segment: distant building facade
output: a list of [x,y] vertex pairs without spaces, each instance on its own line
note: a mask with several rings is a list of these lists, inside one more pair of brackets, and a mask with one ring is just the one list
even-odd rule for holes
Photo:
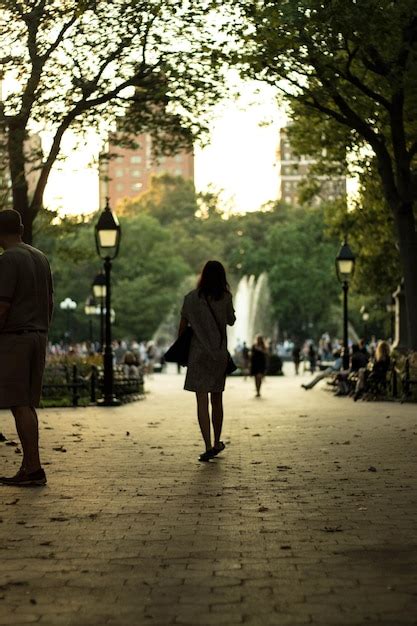
[[172,156],[154,157],[152,149],[152,139],[150,135],[145,133],[134,138],[138,146],[137,150],[116,145],[117,133],[111,133],[102,156],[111,155],[109,159],[100,158],[99,179],[100,206],[104,206],[106,197],[110,197],[110,206],[115,207],[117,203],[126,198],[132,198],[137,196],[148,189],[152,177],[165,174],[182,177],[189,180],[194,180],[194,156],[192,152],[181,151]]
[[[307,180],[312,166],[315,164],[315,160],[308,156],[297,156],[294,152],[291,146],[286,127],[280,129],[277,152],[278,180],[278,199],[288,204],[296,205],[299,204],[300,184]],[[320,192],[314,201],[318,204],[323,201],[330,201],[346,195],[346,177],[340,176],[329,179],[325,178],[319,179],[321,183],[321,188]]]

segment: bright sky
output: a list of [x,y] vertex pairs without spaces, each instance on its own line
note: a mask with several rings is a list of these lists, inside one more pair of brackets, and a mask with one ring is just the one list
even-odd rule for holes
[[[209,145],[203,149],[196,146],[195,161],[195,182],[198,190],[204,190],[210,185],[223,191],[223,199],[230,202],[234,211],[256,210],[265,202],[276,198],[278,185],[277,170],[275,163],[279,128],[284,122],[284,115],[279,111],[272,88],[254,83],[247,83],[241,87],[242,95],[237,102],[223,102],[214,112]],[[74,136],[66,135],[63,146],[63,152],[68,158],[56,166],[51,174],[45,196],[45,205],[56,208],[65,213],[90,213],[98,208],[98,176],[95,161],[100,145],[96,136],[90,135],[83,146],[78,146]]]

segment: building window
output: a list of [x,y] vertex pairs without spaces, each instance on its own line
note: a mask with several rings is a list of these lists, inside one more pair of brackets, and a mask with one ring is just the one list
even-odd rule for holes
[[182,161],[182,156],[180,155],[176,155],[175,158],[175,162],[179,163],[180,162]]
[[124,171],[123,173],[123,169],[119,169],[121,168],[117,169],[116,168],[115,175],[115,176],[121,178],[119,177],[123,177]]
[[134,183],[132,186],[132,190],[135,191],[139,191],[141,189],[142,185],[142,183]]
[[285,196],[285,201],[287,204],[291,204],[292,200],[291,196]]
[[120,192],[122,191],[124,186],[123,185],[122,183],[117,183],[116,186],[116,191]]
[[131,176],[135,178],[137,178],[141,176],[142,174],[143,173],[139,170],[132,170],[131,172]]
[[117,155],[116,162],[118,163],[122,163],[124,161],[124,157],[119,155],[118,157]]
[[182,176],[183,173],[181,169],[177,168],[175,171],[175,175],[178,176]]
[[142,161],[142,156],[138,155],[132,155],[130,159],[131,163],[141,163]]

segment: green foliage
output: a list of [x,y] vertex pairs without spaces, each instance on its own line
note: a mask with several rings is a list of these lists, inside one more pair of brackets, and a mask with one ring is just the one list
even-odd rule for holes
[[[415,0],[370,0],[364,3],[353,0],[334,0],[327,2],[316,0],[294,0],[283,2],[272,0],[235,0],[229,3],[231,18],[224,27],[234,43],[223,53],[229,63],[240,68],[242,75],[261,80],[275,87],[289,105],[289,112],[296,123],[304,116],[303,126],[308,129],[317,152],[327,147],[336,148],[334,156],[344,150],[362,166],[371,155],[386,203],[395,222],[407,303],[409,347],[417,350],[417,283],[416,278],[417,256],[417,235],[415,213],[417,201],[417,125],[415,113],[417,102],[417,13]],[[308,142],[308,133],[303,131],[301,139],[295,131],[301,150]],[[331,135],[337,135],[339,139],[333,143]]]
[[[203,199],[186,181],[165,177],[154,180],[149,191],[124,204],[121,220],[122,236],[120,253],[113,265],[113,289],[112,300],[116,315],[114,337],[149,339],[164,322],[163,336],[172,332],[183,296],[195,283],[197,275],[208,258],[217,258],[225,264],[233,287],[243,275],[268,273],[272,297],[272,315],[280,323],[280,330],[299,337],[316,336],[332,328],[332,307],[339,302],[340,289],[335,276],[334,261],[339,241],[326,235],[323,208],[297,208],[274,204],[252,213],[223,216],[213,197]],[[83,309],[93,278],[101,266],[95,250],[93,223],[91,219],[82,222],[72,219],[59,220],[52,214],[45,212],[40,217],[36,243],[50,257],[55,279],[57,305],[52,332],[53,340],[61,339],[66,329],[66,316],[59,308],[59,302],[69,296],[79,304],[72,317],[73,338],[87,338],[88,325]]]
[[[113,306],[116,312],[115,334],[125,337],[150,338],[170,310],[180,282],[190,270],[174,249],[173,239],[168,229],[161,226],[157,220],[146,214],[121,220],[123,235],[120,255],[114,263],[113,282]],[[88,338],[88,320],[84,312],[84,304],[91,291],[91,285],[95,275],[100,271],[100,261],[95,250],[93,221],[79,222],[68,219],[61,220],[54,225],[46,221],[51,217],[46,210],[40,219],[48,223],[40,229],[34,243],[48,255],[53,270],[55,287],[55,309],[51,337],[53,341],[60,341],[66,332],[68,317],[59,307],[59,303],[68,296],[78,303],[76,311],[69,314],[70,328],[73,339]],[[98,319],[94,321],[96,338],[98,338]]]
[[[131,136],[146,132],[152,135],[155,154],[170,154],[181,149],[190,149],[195,138],[207,131],[207,111],[219,98],[222,92],[223,67],[214,61],[212,51],[219,43],[218,33],[210,18],[212,0],[198,0],[180,5],[176,0],[120,0],[116,2],[79,0],[22,0],[2,0],[0,15],[0,36],[3,48],[0,57],[0,74],[13,79],[0,112],[0,123],[8,126],[9,134],[8,149],[14,206],[21,212],[25,227],[27,241],[31,242],[33,221],[42,207],[44,190],[52,167],[59,155],[64,134],[70,129],[82,136],[93,129],[103,135],[116,124],[122,141],[128,141]],[[46,130],[51,139],[43,159],[37,155],[36,163],[40,175],[32,198],[28,198],[27,177],[27,164],[35,155],[26,154],[25,137],[34,127],[40,131]]]
[[335,239],[331,240],[324,234],[323,210],[311,209],[293,209],[287,213],[285,219],[273,226],[267,236],[267,257],[269,261],[269,277],[275,315],[279,321],[281,329],[296,337],[319,336],[326,331],[335,331],[330,322],[332,305],[339,300],[340,287],[336,280],[334,262],[337,246]]
[[189,267],[177,252],[172,233],[152,216],[139,214],[137,217],[121,219],[123,238],[120,255],[114,264],[114,306],[116,313],[115,333],[125,337],[150,338],[168,314],[177,296],[178,288],[182,280],[190,271]]

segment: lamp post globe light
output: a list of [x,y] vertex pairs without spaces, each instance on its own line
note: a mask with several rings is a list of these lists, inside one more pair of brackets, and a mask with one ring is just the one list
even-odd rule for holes
[[[103,397],[98,403],[104,406],[115,406],[121,404],[114,395],[113,357],[112,342],[111,315],[111,276],[112,262],[117,256],[119,250],[121,235],[120,225],[116,216],[112,211],[109,204],[109,198],[107,198],[105,207],[95,227],[95,236],[97,252],[104,263],[105,291],[104,297],[105,303],[104,311],[105,323],[105,329],[103,359],[104,377],[103,384]],[[96,285],[97,292],[98,294],[98,286]]]
[[70,298],[68,297],[61,301],[60,304],[60,309],[66,312],[66,328],[67,326],[66,335],[67,339],[69,339],[71,334],[70,329],[70,315],[71,311],[74,311],[77,307],[77,303]]
[[343,369],[348,369],[349,367],[348,329],[348,299],[349,283],[353,275],[355,266],[355,256],[349,246],[346,239],[345,240],[336,258],[336,268],[337,276],[342,285],[343,291],[343,343],[344,347],[343,354]]

